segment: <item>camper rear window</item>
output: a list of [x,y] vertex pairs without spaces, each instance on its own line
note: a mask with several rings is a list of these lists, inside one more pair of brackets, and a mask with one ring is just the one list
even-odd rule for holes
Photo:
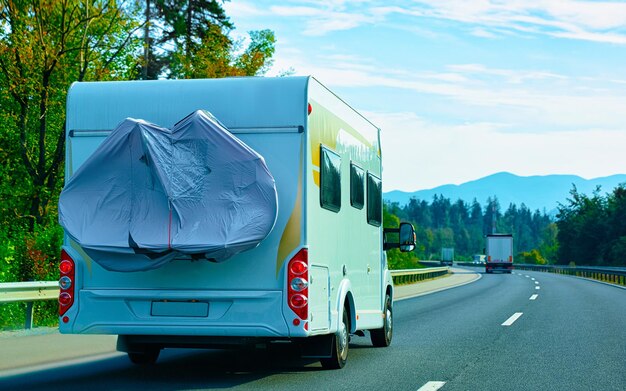
[[377,227],[381,225],[382,221],[382,187],[380,179],[368,172],[367,177],[367,219],[368,223]]
[[364,205],[364,170],[358,166],[351,162],[350,169],[350,201],[352,206],[358,209],[362,209]]
[[321,147],[321,159],[320,182],[320,201],[323,208],[336,212],[339,212],[341,205],[341,178],[340,174],[341,160],[340,156],[322,146]]

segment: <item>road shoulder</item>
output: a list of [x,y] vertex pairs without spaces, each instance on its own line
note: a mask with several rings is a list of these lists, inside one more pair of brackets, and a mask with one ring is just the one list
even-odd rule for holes
[[398,301],[434,293],[444,290],[462,286],[476,281],[481,278],[481,274],[471,270],[456,268],[451,268],[452,273],[445,277],[435,279],[413,284],[401,285],[394,287],[394,301]]

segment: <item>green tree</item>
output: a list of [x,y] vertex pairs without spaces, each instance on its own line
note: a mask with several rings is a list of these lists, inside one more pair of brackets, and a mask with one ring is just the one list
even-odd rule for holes
[[607,199],[601,196],[599,186],[590,197],[577,191],[575,185],[570,193],[567,205],[560,204],[558,208],[557,220],[559,248],[558,253],[558,264],[567,264],[571,262],[583,265],[595,265],[602,264],[604,244],[610,240],[607,210]]
[[63,179],[62,166],[65,142],[64,127],[65,116],[64,107],[67,90],[73,81],[102,80],[127,77],[132,68],[133,36],[138,27],[129,14],[132,10],[113,1],[48,0],[35,2],[0,0],[0,116],[3,153],[9,166],[9,179],[1,185],[2,196],[13,209],[3,219],[10,219],[12,224],[25,225],[31,233],[37,224],[43,224],[48,216],[54,217],[56,212],[56,199]]
[[626,265],[626,183],[614,189],[611,194],[607,196],[607,212],[608,236],[604,250],[604,260],[609,264],[618,266],[622,265]]
[[222,7],[223,1],[213,0],[146,0],[144,4],[145,11],[141,19],[145,22],[144,35],[144,50],[140,60],[141,77],[145,79],[154,79],[165,76],[169,78],[214,78],[232,76],[252,76],[264,74],[271,66],[275,43],[274,33],[270,30],[250,31],[246,40],[230,38],[234,26]]
[[539,251],[546,260],[547,263],[555,263],[558,253],[559,243],[557,238],[558,234],[558,229],[556,223],[550,223],[546,225],[542,233],[541,242],[539,247]]

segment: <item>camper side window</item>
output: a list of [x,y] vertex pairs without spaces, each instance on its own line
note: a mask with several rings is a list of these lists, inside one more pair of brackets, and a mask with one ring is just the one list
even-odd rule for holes
[[352,206],[358,209],[362,209],[364,205],[364,170],[358,166],[351,162],[350,169],[350,201]]
[[320,201],[323,208],[336,212],[339,212],[341,205],[341,160],[340,156],[322,146],[321,146],[320,189]]
[[367,177],[367,220],[369,224],[379,227],[382,222],[382,184],[380,179],[368,172]]

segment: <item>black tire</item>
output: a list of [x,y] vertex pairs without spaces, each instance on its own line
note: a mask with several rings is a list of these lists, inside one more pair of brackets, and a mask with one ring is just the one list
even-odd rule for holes
[[139,352],[135,351],[136,352],[128,352],[128,356],[131,362],[138,365],[150,365],[155,364],[159,356],[160,352],[160,348],[148,348],[143,351]]
[[341,369],[346,365],[349,348],[349,324],[348,313],[346,309],[344,309],[343,314],[342,321],[336,334],[332,336],[333,342],[333,350],[331,358],[324,358],[320,359],[322,367],[326,369]]
[[373,346],[378,347],[388,347],[391,343],[393,335],[393,315],[392,302],[391,298],[388,293],[385,298],[385,302],[384,315],[385,315],[383,328],[378,329],[370,330],[370,335]]

